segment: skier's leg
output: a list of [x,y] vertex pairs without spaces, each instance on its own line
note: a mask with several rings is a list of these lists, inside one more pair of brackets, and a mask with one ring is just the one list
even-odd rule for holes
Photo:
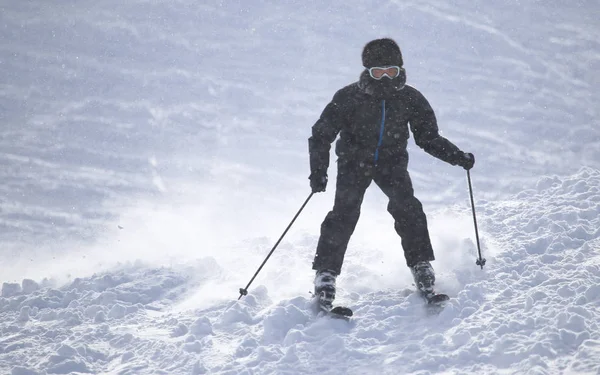
[[410,177],[405,165],[397,164],[378,168],[374,176],[375,182],[389,199],[388,210],[395,220],[395,227],[396,231],[401,238],[406,261],[408,266],[412,268],[418,263],[424,261],[431,261],[435,259],[427,226],[427,220],[421,202],[415,197]]
[[319,271],[327,270],[332,271],[335,275],[339,275],[348,243],[351,236],[354,231],[360,215],[360,209],[365,192],[372,179],[372,169],[361,165],[357,162],[339,160],[338,165],[338,171],[334,207],[327,215],[321,226],[321,232],[313,265],[313,269]]

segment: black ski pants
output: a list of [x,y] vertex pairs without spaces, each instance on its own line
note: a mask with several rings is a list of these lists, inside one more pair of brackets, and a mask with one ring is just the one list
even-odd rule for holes
[[415,197],[410,177],[405,164],[369,166],[355,161],[338,160],[338,172],[335,199],[333,209],[329,212],[321,226],[321,232],[313,265],[314,270],[330,270],[340,274],[345,254],[349,240],[354,231],[360,215],[360,210],[364,195],[373,180],[390,200],[387,209],[395,221],[395,229],[400,237],[407,265],[410,267],[423,260],[435,260],[427,226],[427,221],[421,202]]

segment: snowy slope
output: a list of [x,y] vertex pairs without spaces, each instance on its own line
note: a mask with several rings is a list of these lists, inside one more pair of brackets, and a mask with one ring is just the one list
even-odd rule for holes
[[[527,190],[505,201],[481,203],[484,245],[489,260],[484,272],[474,265],[474,244],[466,238],[461,244],[448,243],[437,251],[463,253],[459,262],[448,260],[438,278],[440,288],[451,292],[452,302],[438,316],[429,316],[410,285],[401,283],[380,290],[375,284],[360,294],[351,290],[353,272],[341,280],[341,300],[354,307],[356,316],[351,322],[312,317],[307,293],[290,299],[275,299],[270,291],[280,288],[274,279],[286,276],[284,271],[257,284],[241,302],[235,301],[235,287],[221,292],[230,294],[207,307],[193,308],[198,297],[190,293],[216,281],[225,283],[233,276],[220,271],[217,258],[198,259],[197,263],[152,269],[141,263],[121,265],[118,269],[75,280],[63,286],[25,280],[20,284],[4,284],[0,301],[0,373],[27,374],[56,373],[155,374],[440,374],[599,374],[600,367],[600,171],[587,168],[568,178],[550,177],[539,181],[536,189]],[[439,215],[466,215],[457,209]],[[461,230],[459,225],[446,230]],[[364,278],[376,277],[365,272]]]
[[[596,1],[441,1],[337,2],[147,1],[86,0],[75,2],[16,1],[0,3],[0,280],[0,374],[319,374],[600,374],[599,219],[600,127],[599,104],[600,4]],[[475,264],[475,245],[464,171],[435,160],[410,143],[410,169],[418,197],[424,202],[434,245],[439,288],[455,298],[440,316],[427,316],[415,296],[384,197],[376,188],[370,189],[339,280],[339,300],[355,308],[357,318],[350,323],[312,319],[307,306],[313,273],[310,269],[320,223],[333,201],[334,164],[327,193],[315,196],[243,299],[237,303],[238,288],[245,286],[308,193],[307,139],[312,124],[335,91],[359,77],[361,48],[369,39],[391,35],[402,46],[409,83],[420,89],[434,106],[443,134],[478,158],[472,174],[486,266],[482,272]]]
[[[581,166],[600,167],[600,137],[598,133],[598,41],[598,1],[552,2],[546,5],[534,0],[496,4],[485,1],[393,1],[386,3],[343,1],[326,5],[229,2],[198,2],[96,1],[85,0],[70,4],[49,4],[43,1],[11,2],[0,6],[0,56],[0,119],[0,161],[7,167],[0,170],[3,215],[0,220],[5,238],[20,253],[24,244],[50,243],[55,254],[64,250],[62,244],[79,238],[87,242],[105,234],[103,224],[144,199],[180,199],[182,194],[195,205],[208,205],[210,195],[246,194],[241,203],[264,200],[267,194],[278,206],[267,214],[285,222],[281,207],[296,206],[305,196],[308,168],[306,141],[313,123],[337,89],[356,80],[360,72],[360,50],[369,39],[386,35],[396,38],[403,50],[409,83],[422,90],[435,109],[443,134],[462,148],[477,155],[476,183],[479,196],[491,199],[519,192],[547,174],[573,175]],[[430,157],[411,144],[411,171],[417,192],[426,205],[447,205],[464,201],[464,173]],[[372,197],[383,205],[383,195],[373,193]],[[320,221],[328,206],[314,217]],[[223,205],[239,204],[224,199]]]

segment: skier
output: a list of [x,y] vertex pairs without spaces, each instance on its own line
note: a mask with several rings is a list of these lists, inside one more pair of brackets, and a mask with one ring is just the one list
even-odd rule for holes
[[435,295],[433,288],[435,281],[434,271],[430,263],[434,257],[422,204],[414,195],[411,179],[407,170],[408,162],[407,144],[410,129],[418,146],[436,158],[468,170],[473,167],[475,159],[473,154],[464,152],[444,137],[440,136],[434,112],[425,97],[415,88],[405,84],[406,78],[401,51],[395,40],[384,38],[370,41],[363,47],[362,56],[363,70],[358,81],[338,90],[312,128],[312,135],[309,140],[310,170],[310,185],[313,193],[323,192],[327,187],[330,146],[339,134],[335,150],[338,157],[338,172],[334,206],[323,221],[313,264],[316,275],[314,282],[315,294],[321,308],[328,310],[332,308],[336,290],[336,278],[340,273],[347,246],[359,218],[361,205],[366,190],[373,180],[390,200],[387,209],[395,221],[395,229],[400,237],[407,265],[410,269],[419,292],[427,299]]

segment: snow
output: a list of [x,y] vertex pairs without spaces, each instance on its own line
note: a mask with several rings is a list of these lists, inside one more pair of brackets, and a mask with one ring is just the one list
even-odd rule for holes
[[[452,291],[452,301],[437,315],[431,315],[409,286],[398,282],[395,287],[358,294],[344,287],[338,299],[354,308],[355,318],[348,322],[315,317],[311,312],[309,295],[274,300],[268,290],[278,288],[267,279],[250,289],[250,294],[237,302],[231,289],[231,297],[205,308],[179,309],[180,304],[205,282],[190,276],[198,266],[180,265],[156,268],[139,264],[128,264],[59,286],[30,287],[32,281],[24,278],[23,285],[4,283],[0,306],[1,357],[4,371],[14,374],[126,373],[213,373],[217,374],[252,373],[477,373],[594,374],[600,370],[600,257],[598,253],[600,220],[600,171],[583,167],[578,174],[564,178],[554,177],[552,185],[539,182],[536,189],[507,200],[481,204],[484,248],[489,261],[483,271],[474,265],[475,247],[467,241],[459,249],[468,261],[446,264],[438,275],[439,289]],[[456,207],[453,213],[461,217],[467,213]]]
[[[23,375],[64,374],[445,374],[600,374],[600,132],[598,110],[598,2],[445,2],[436,0],[377,3],[350,1],[315,4],[286,3],[182,2],[111,1],[66,3],[18,2],[0,5],[0,35],[6,42],[0,48],[0,181],[0,374]],[[369,39],[383,36],[395,37],[402,47],[409,83],[421,89],[433,105],[444,135],[478,158],[472,175],[482,252],[487,261],[483,270],[476,265],[477,249],[464,171],[435,160],[410,143],[410,170],[418,197],[424,203],[436,256],[437,289],[452,297],[445,309],[434,315],[415,294],[383,195],[373,187],[367,193],[359,224],[347,252],[336,303],[352,307],[356,316],[350,322],[314,316],[310,304],[313,272],[310,268],[321,222],[332,203],[336,169],[333,161],[328,192],[315,195],[242,299],[237,298],[308,194],[306,141],[311,126],[334,91],[358,78],[360,49]]]

